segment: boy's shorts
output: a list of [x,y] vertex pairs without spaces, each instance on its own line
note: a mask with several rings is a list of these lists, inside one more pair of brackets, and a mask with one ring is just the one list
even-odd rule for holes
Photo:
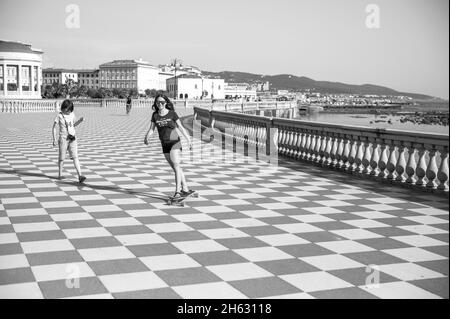
[[77,146],[77,140],[71,141],[69,141],[65,138],[60,138],[59,141],[59,161],[64,161],[66,157],[67,149],[69,152],[69,154],[71,158],[76,158],[78,157]]
[[182,147],[181,140],[177,140],[173,141],[161,141],[162,149],[163,149],[163,153],[171,153],[169,152],[173,149],[180,149],[182,152]]

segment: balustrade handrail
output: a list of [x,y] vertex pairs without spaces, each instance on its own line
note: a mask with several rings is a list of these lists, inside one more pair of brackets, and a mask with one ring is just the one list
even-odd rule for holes
[[214,110],[211,111],[197,107],[194,107],[194,112],[204,112],[211,113],[212,117],[217,117],[235,119],[239,121],[246,120],[250,120],[266,124],[269,118],[273,126],[279,126],[299,128],[305,130],[311,130],[319,132],[349,134],[365,137],[379,138],[399,140],[401,136],[401,141],[412,143],[422,143],[431,145],[446,146],[448,149],[449,136],[442,134],[408,131],[392,129],[376,128],[361,126],[350,126],[339,124],[320,122],[315,122],[293,119],[287,119],[239,113],[230,111],[230,112]]
[[[449,135],[443,134],[415,132],[392,129],[385,129],[306,121],[302,120],[277,118],[226,111],[210,110],[194,106],[194,119],[200,119],[203,125],[216,129],[242,143],[251,145],[257,145],[269,155],[273,151],[279,154],[318,165],[343,171],[363,177],[368,177],[397,184],[444,193],[448,196],[449,169],[448,164]],[[227,127],[232,129],[232,133],[226,131]]]

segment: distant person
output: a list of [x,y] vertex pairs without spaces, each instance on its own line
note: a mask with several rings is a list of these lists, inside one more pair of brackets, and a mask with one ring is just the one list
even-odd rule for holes
[[168,97],[162,94],[158,94],[155,98],[152,108],[154,111],[151,118],[150,128],[144,138],[144,143],[148,146],[151,135],[154,133],[155,128],[157,128],[159,137],[161,144],[163,153],[167,161],[175,173],[176,188],[173,197],[175,200],[191,195],[196,192],[189,189],[181,165],[181,155],[182,147],[180,138],[177,132],[177,128],[181,132],[188,142],[191,149],[192,146],[191,138],[184,128],[176,112],[175,112],[173,104]]
[[126,114],[128,115],[130,113],[131,109],[132,101],[131,94],[127,97],[126,106]]
[[55,117],[52,130],[53,136],[53,146],[55,147],[57,142],[56,137],[56,126],[59,125],[59,138],[58,143],[59,149],[58,164],[59,170],[58,179],[62,179],[63,166],[67,151],[69,151],[69,154],[73,162],[78,175],[79,182],[82,183],[86,180],[86,177],[82,175],[78,156],[77,141],[75,127],[81,123],[84,120],[82,116],[77,122],[74,112],[73,113],[74,107],[73,102],[67,99],[61,103],[60,113]]

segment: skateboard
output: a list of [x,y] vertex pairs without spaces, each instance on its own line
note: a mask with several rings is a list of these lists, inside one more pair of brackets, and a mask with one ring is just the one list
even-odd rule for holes
[[186,199],[191,197],[198,198],[198,193],[196,192],[193,193],[185,197],[180,197],[176,199],[172,196],[170,196],[167,202],[168,205],[173,205],[180,206],[184,207],[185,205],[185,201]]

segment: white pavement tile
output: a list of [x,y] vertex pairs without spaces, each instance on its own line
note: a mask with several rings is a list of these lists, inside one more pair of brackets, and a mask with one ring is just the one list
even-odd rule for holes
[[324,231],[320,228],[306,223],[295,223],[291,224],[278,224],[273,226],[276,227],[280,229],[289,233],[304,233],[313,232]]
[[236,264],[215,265],[211,266],[207,266],[206,268],[225,281],[230,281],[251,279],[258,278],[269,277],[273,276],[271,273],[260,267],[252,263],[234,263]]
[[412,246],[419,247],[441,246],[445,246],[446,244],[448,247],[448,243],[427,236],[419,235],[410,235],[406,236],[392,236],[391,238],[398,241],[405,243]]
[[374,238],[380,238],[384,237],[384,236],[374,233],[364,229],[346,229],[342,230],[332,230],[331,232],[335,234],[351,240],[369,239]]
[[383,252],[410,262],[415,262],[430,261],[448,259],[448,258],[428,251],[421,248],[415,247],[408,248],[388,249],[383,250]]
[[277,248],[273,247],[259,247],[257,248],[250,248],[236,249],[235,252],[248,260],[252,262],[267,261],[271,260],[290,259],[294,257]]
[[127,246],[134,245],[142,245],[151,244],[166,243],[167,241],[156,233],[146,233],[142,234],[138,234],[120,235],[116,236],[116,239],[120,241],[123,245]]
[[119,247],[107,247],[99,248],[79,249],[78,251],[85,261],[96,261],[111,260],[120,259],[137,258],[125,247],[117,246]]
[[198,231],[212,239],[218,239],[235,238],[250,237],[250,235],[239,230],[234,228],[217,228],[213,229],[202,229]]
[[307,273],[284,275],[278,276],[282,279],[305,292],[310,292],[335,289],[352,287],[353,285],[341,279],[326,272],[309,272]]
[[25,255],[23,254],[17,254],[13,255],[0,255],[0,269],[9,269],[18,268],[29,267],[29,264],[27,259]]
[[342,269],[357,268],[364,267],[364,265],[349,258],[338,254],[329,255],[315,256],[298,258],[322,270],[326,271]]
[[60,239],[56,240],[34,241],[26,242],[22,242],[21,245],[23,250],[25,254],[40,253],[45,252],[64,251],[73,250],[75,249],[69,240],[65,239]]
[[111,275],[99,276],[99,278],[108,290],[109,292],[114,293],[142,290],[161,288],[168,287],[168,285],[160,278],[152,272],[136,272],[138,273],[117,274]]
[[272,246],[277,246],[292,245],[309,243],[310,242],[306,240],[292,234],[273,234],[275,235],[270,235],[256,236],[256,238]]
[[423,289],[413,285],[407,282],[393,282],[389,283],[384,283],[377,285],[365,286],[361,286],[360,288],[380,298],[387,299],[441,299],[440,297],[427,291]]
[[342,240],[340,241],[332,241],[322,242],[316,243],[319,245],[327,249],[337,253],[340,254],[350,253],[363,252],[374,251],[375,249],[352,240]]
[[249,298],[227,283],[225,282],[215,282],[213,283],[208,283],[192,285],[176,286],[171,288],[184,299],[247,299]]
[[37,282],[31,282],[27,283],[14,284],[4,285],[0,285],[0,299],[43,299],[43,296]]
[[82,228],[64,229],[62,230],[66,236],[67,238],[71,239],[84,238],[103,237],[107,236],[111,236],[111,233],[106,230],[105,228],[101,227],[90,227],[88,228]]
[[174,255],[153,256],[145,257],[141,257],[140,260],[152,271],[166,270],[188,268],[197,267],[201,267],[201,265],[189,256],[185,254],[176,254]]
[[95,274],[89,266],[84,262],[76,262],[74,263],[66,263],[47,265],[35,266],[31,267],[33,273],[35,277],[38,282],[43,281],[60,280],[64,279],[69,280],[73,280],[77,278],[90,277],[95,276]]
[[440,273],[433,271],[429,269],[413,263],[400,263],[396,264],[392,264],[382,265],[378,266],[380,271],[390,275],[404,281],[409,281],[416,280],[437,278],[446,277],[446,276]]
[[187,254],[194,253],[205,252],[220,251],[227,250],[229,249],[213,240],[192,240],[194,241],[175,242],[172,244],[182,251]]

